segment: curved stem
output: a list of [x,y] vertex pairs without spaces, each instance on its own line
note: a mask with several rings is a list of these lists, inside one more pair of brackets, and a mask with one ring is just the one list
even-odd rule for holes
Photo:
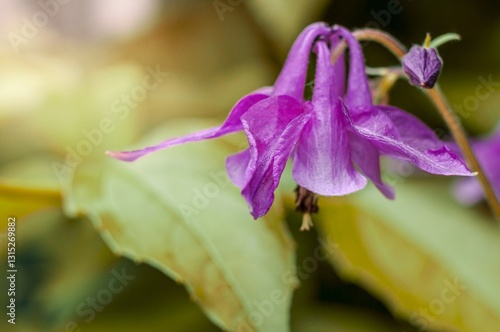
[[452,133],[455,140],[460,148],[468,163],[470,169],[478,173],[478,178],[481,183],[487,200],[493,213],[499,222],[500,220],[500,204],[493,189],[473,151],[460,121],[454,113],[438,84],[437,84],[431,89],[427,89],[426,92],[437,108]]
[[[459,119],[455,114],[453,110],[450,106],[445,96],[437,84],[431,89],[424,89],[426,93],[432,101],[445,121],[464,156],[471,171],[478,173],[478,178],[483,188],[484,193],[493,214],[498,222],[500,219],[500,204],[491,184],[487,178],[471,146]],[[359,40],[366,40],[375,41],[386,47],[389,50],[400,60],[406,53],[406,48],[393,37],[380,31],[371,29],[362,29],[352,33]]]
[[358,40],[374,41],[385,47],[399,58],[403,57],[406,54],[407,50],[405,46],[392,36],[383,32],[379,30],[371,29],[360,29],[352,32],[353,36]]
[[432,48],[436,48],[442,45],[451,41],[460,40],[461,40],[461,36],[455,33],[447,33],[436,38],[435,39],[434,37],[430,43],[430,47]]
[[[393,37],[389,35],[378,30],[372,29],[360,29],[352,32],[353,36],[358,40],[374,41],[385,47],[395,55],[399,58],[403,57],[407,51],[405,46],[398,41]],[[337,46],[332,52],[331,58],[333,64],[340,54],[342,54],[346,50],[347,44],[345,41],[343,41],[337,45]]]

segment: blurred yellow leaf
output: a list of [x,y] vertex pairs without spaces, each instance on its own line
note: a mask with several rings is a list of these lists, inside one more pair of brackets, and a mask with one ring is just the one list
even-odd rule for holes
[[65,157],[72,153],[84,157],[94,156],[103,152],[108,147],[119,143],[123,144],[132,141],[139,129],[136,109],[137,105],[132,94],[138,95],[137,101],[141,101],[148,96],[143,94],[144,79],[149,79],[148,83],[153,84],[152,76],[146,67],[142,68],[132,63],[122,63],[86,68],[66,54],[62,56],[39,56],[34,59],[28,56],[0,59],[0,71],[5,72],[0,81],[0,120],[0,147],[4,161],[23,157],[33,152],[48,151],[59,153]]
[[500,258],[497,254],[500,250],[500,233],[490,220],[470,210],[459,206],[451,199],[448,187],[439,182],[429,183],[422,180],[418,183],[407,182],[397,187],[397,198],[394,202],[387,200],[371,186],[348,199],[322,200],[319,226],[324,234],[341,246],[330,261],[344,278],[360,284],[383,300],[397,315],[408,319],[411,324],[421,329],[441,329],[454,327],[464,331],[497,331],[500,323]]
[[[46,190],[21,187],[16,187],[5,185],[0,182],[0,209],[2,216],[2,220],[5,220],[9,217],[16,217],[16,219],[20,219],[43,208],[61,206],[61,196],[59,191],[50,191]],[[0,231],[3,232],[6,227],[6,222],[2,224],[3,228]]]
[[[133,163],[125,163],[110,159],[99,163],[83,163],[75,172],[67,207],[70,213],[86,213],[100,231],[103,238],[113,251],[140,262],[145,262],[157,268],[175,280],[185,284],[192,297],[215,323],[227,330],[288,331],[289,309],[295,280],[293,271],[294,255],[293,246],[280,212],[275,210],[259,221],[252,221],[247,205],[237,189],[229,181],[225,173],[224,158],[235,150],[226,140],[195,143],[158,152]],[[195,125],[184,122],[176,122],[158,132],[146,141],[150,144],[163,139],[209,126],[205,123]],[[280,204],[278,199],[275,206]]]
[[[41,209],[52,207],[60,207],[62,204],[61,191],[55,175],[50,167],[51,159],[43,157],[31,157],[20,161],[9,164],[0,170],[0,209],[2,220],[6,220],[7,216],[14,217],[20,219],[28,215]],[[2,223],[1,232],[6,224]]]

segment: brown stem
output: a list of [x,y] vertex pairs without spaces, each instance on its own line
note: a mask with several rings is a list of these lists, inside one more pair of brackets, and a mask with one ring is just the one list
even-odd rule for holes
[[455,140],[460,148],[468,163],[470,169],[478,173],[478,178],[481,183],[487,200],[493,213],[498,221],[500,221],[500,204],[497,198],[494,190],[490,182],[483,171],[482,167],[477,159],[463,128],[460,121],[456,116],[451,108],[438,84],[437,84],[431,89],[425,89],[428,95],[440,113],[452,133]]
[[[478,173],[478,178],[483,188],[486,198],[496,220],[500,222],[500,204],[496,196],[491,184],[485,174],[468,140],[465,132],[458,117],[454,113],[445,96],[437,84],[431,89],[424,89],[427,94],[434,104],[445,121],[464,156],[471,171]],[[376,41],[388,49],[400,60],[406,53],[406,48],[393,37],[380,31],[371,29],[363,29],[352,32],[357,40],[363,40]],[[332,53],[337,54],[337,49]]]
[[[380,44],[385,47],[399,58],[400,58],[406,54],[406,47],[398,41],[393,37],[378,30],[372,29],[361,29],[353,31],[352,35],[358,40],[376,41]],[[346,50],[347,44],[345,41],[341,41],[332,52],[331,57],[332,63]]]
[[358,40],[374,41],[385,47],[395,55],[399,58],[403,57],[407,51],[405,46],[392,36],[383,32],[379,30],[371,29],[360,29],[353,32],[353,36]]

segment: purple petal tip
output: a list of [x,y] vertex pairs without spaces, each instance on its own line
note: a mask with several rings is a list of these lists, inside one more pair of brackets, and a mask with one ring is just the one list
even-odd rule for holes
[[106,155],[119,160],[128,162],[132,162],[140,158],[140,155],[137,154],[132,152],[128,152],[110,151],[106,151],[105,153]]

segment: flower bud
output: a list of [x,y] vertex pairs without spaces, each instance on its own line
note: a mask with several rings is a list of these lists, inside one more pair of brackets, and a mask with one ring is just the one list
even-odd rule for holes
[[410,84],[423,88],[432,88],[435,84],[442,68],[442,62],[435,48],[430,48],[414,45],[410,50],[403,58],[402,62],[403,64],[403,69],[405,73],[409,78]]

